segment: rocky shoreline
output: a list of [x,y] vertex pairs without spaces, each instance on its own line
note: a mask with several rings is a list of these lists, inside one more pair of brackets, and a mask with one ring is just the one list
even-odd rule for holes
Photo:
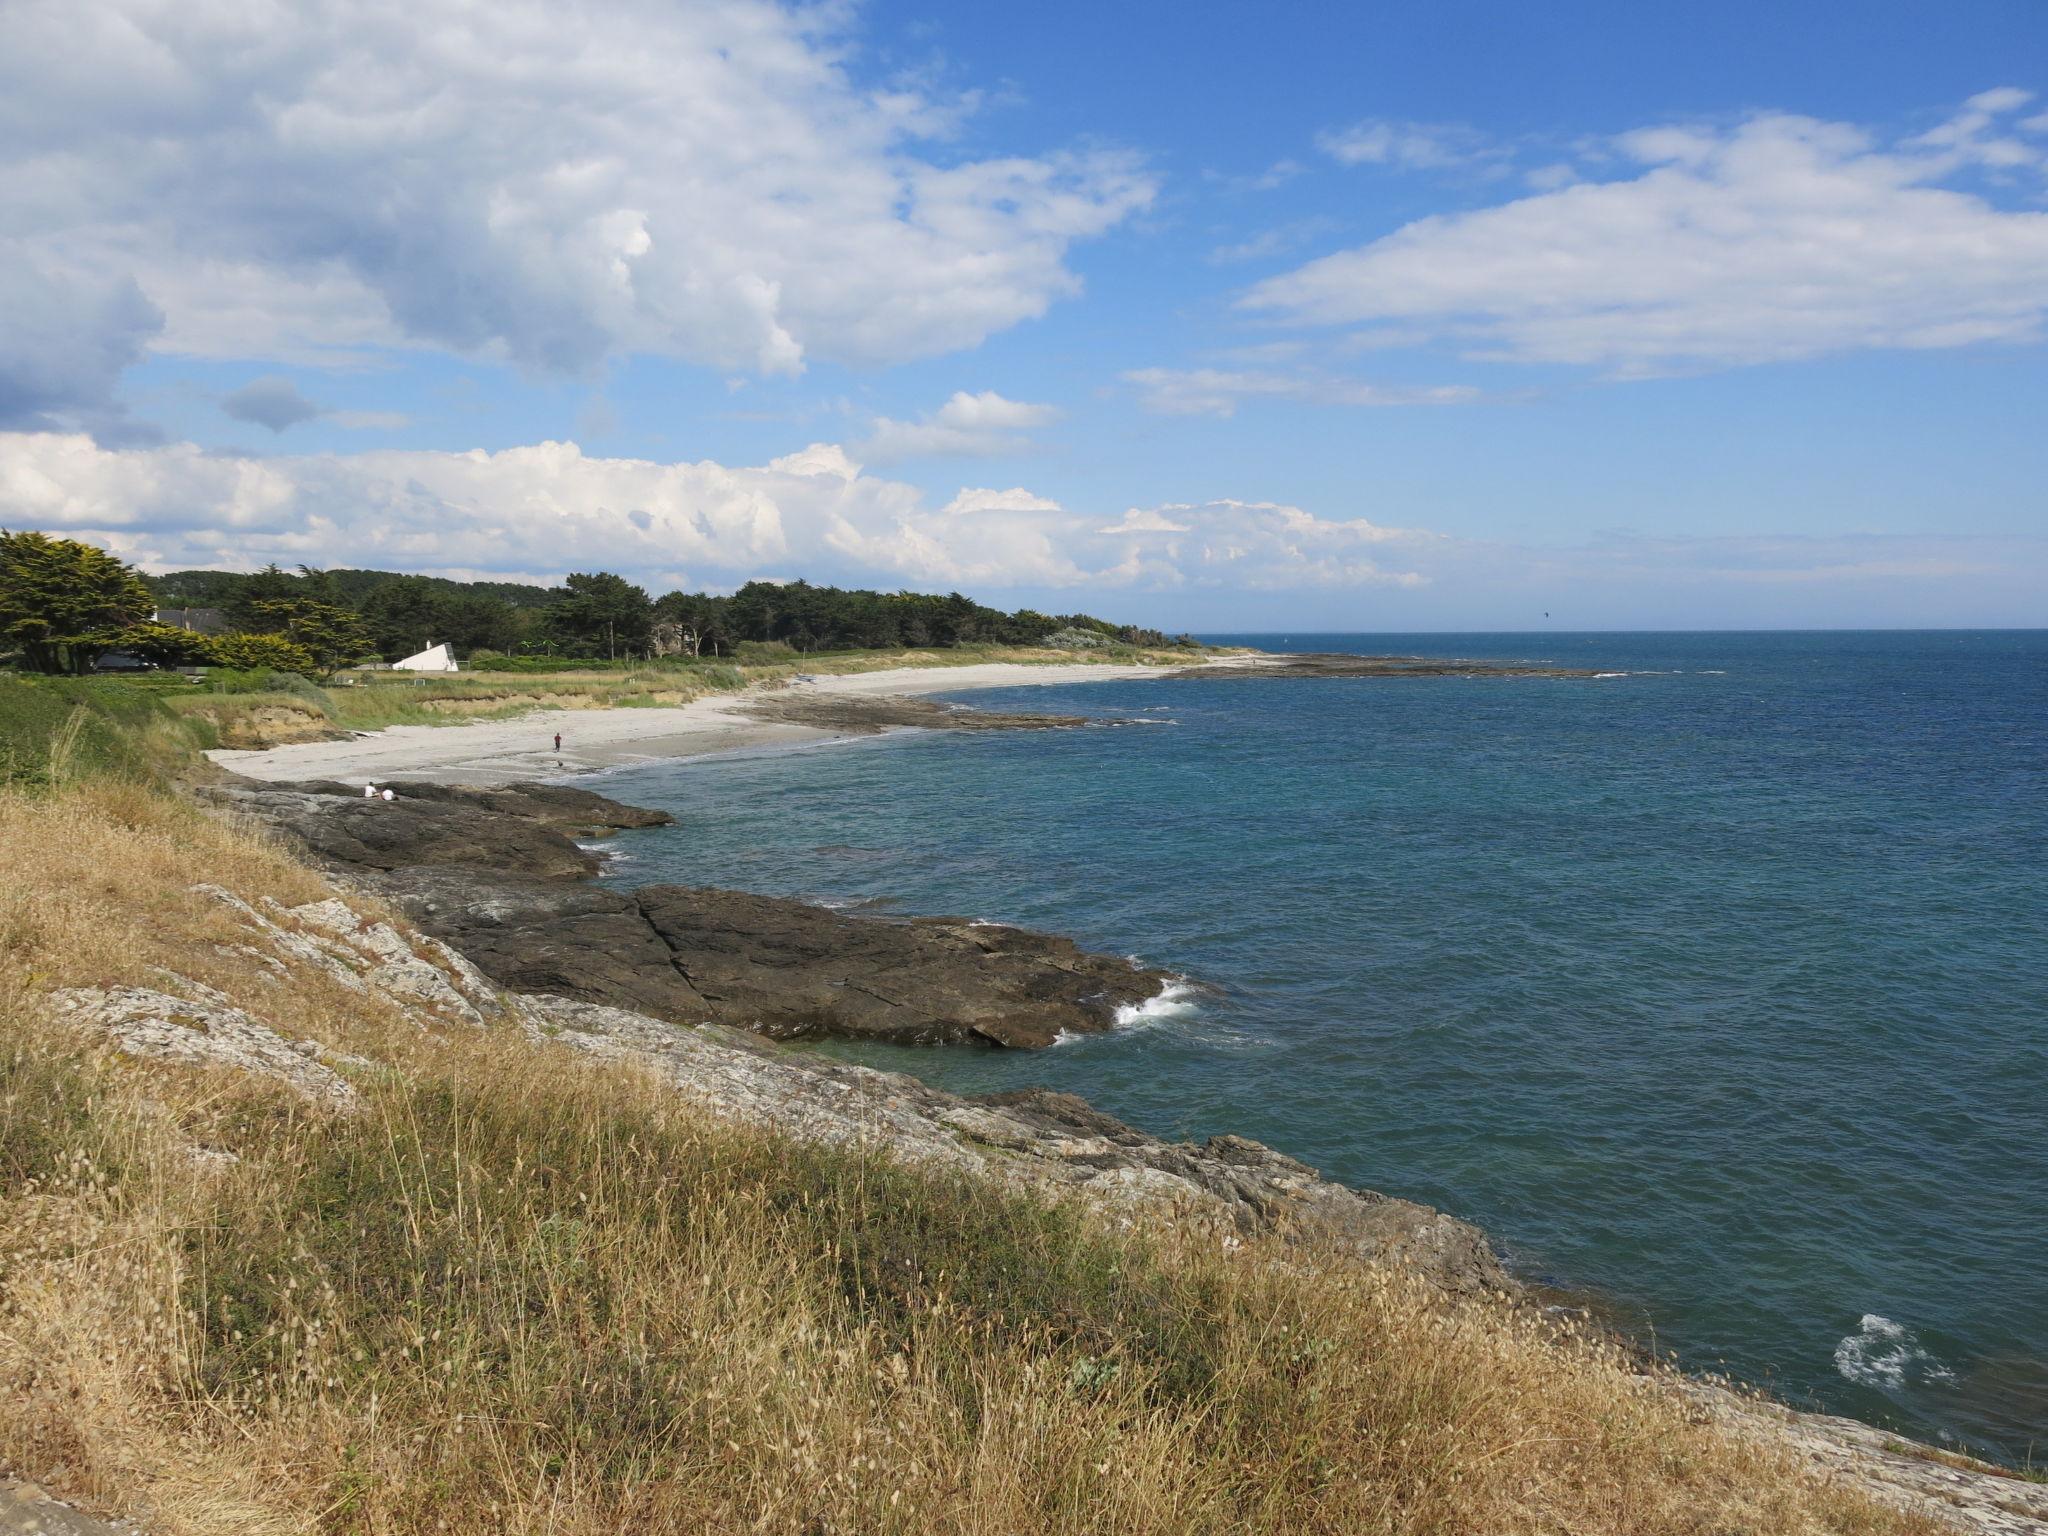
[[213,802],[258,821],[331,870],[393,902],[425,931],[455,947],[496,982],[517,991],[627,1008],[678,1024],[720,1023],[782,1040],[827,1035],[916,1045],[970,1043],[1044,1049],[1063,1035],[1107,1031],[1125,1011],[1158,996],[1175,978],[1125,959],[1088,953],[1064,938],[967,918],[848,916],[796,900],[667,884],[629,890],[588,884],[601,862],[574,838],[666,823],[670,817],[562,786],[522,785],[490,790],[397,782],[390,803],[337,783],[215,786],[204,792]]
[[[396,802],[368,801],[349,785],[238,783],[201,790],[217,808],[260,823],[348,885],[393,904],[430,937],[412,938],[338,900],[261,913],[223,890],[196,893],[235,908],[282,981],[310,966],[448,1026],[514,1025],[530,1039],[648,1068],[709,1112],[808,1139],[885,1145],[893,1157],[1079,1198],[1127,1217],[1198,1223],[1233,1239],[1269,1236],[1340,1247],[1371,1263],[1399,1265],[1454,1294],[1545,1300],[1509,1274],[1483,1231],[1427,1206],[1335,1183],[1282,1153],[1234,1135],[1172,1144],[1123,1124],[1073,1096],[1043,1091],[962,1097],[906,1077],[781,1048],[771,1041],[827,1032],[922,1043],[1050,1044],[1064,1028],[1109,1028],[1119,1002],[1152,996],[1168,978],[1048,936],[956,919],[853,918],[774,898],[674,886],[624,893],[588,883],[600,860],[574,840],[670,820],[578,789],[543,784],[491,789],[399,784]],[[2048,1534],[2048,1486],[1845,1419],[1797,1411],[1717,1382],[1677,1379],[1695,1413],[1891,1501],[1987,1536]],[[55,999],[63,1014],[136,1055],[211,1060],[283,1078],[316,1103],[348,1109],[347,1067],[198,985],[167,976],[164,991],[84,991]]]
[[[1316,1170],[1247,1138],[1220,1135],[1200,1145],[1161,1141],[1060,1092],[953,1095],[912,1078],[782,1048],[773,1041],[826,1032],[929,1043],[1049,1044],[1055,1027],[1110,1027],[1115,1009],[1154,996],[1170,977],[1047,935],[960,919],[853,918],[781,899],[666,885],[626,894],[586,883],[598,861],[570,837],[662,824],[671,818],[576,789],[536,784],[489,790],[398,784],[396,801],[370,800],[344,785],[219,784],[199,791],[215,809],[258,822],[347,886],[395,905],[428,936],[423,948],[340,900],[263,912],[211,886],[194,894],[229,907],[247,928],[249,948],[287,971],[311,967],[453,1027],[503,1023],[585,1054],[647,1065],[709,1111],[810,1139],[885,1143],[892,1156],[1083,1197],[1111,1209],[1208,1223],[1239,1239],[1271,1235],[1338,1245],[1373,1262],[1401,1264],[1455,1294],[1505,1293],[1517,1289],[1480,1229],[1423,1205],[1322,1179]],[[333,1067],[231,1003],[187,984],[159,993],[130,988],[66,994],[58,1007],[139,1055],[212,1056],[286,1080],[311,1100],[345,1107],[352,1090]],[[878,970],[893,976],[900,996],[877,999],[857,979]],[[512,937],[546,949],[546,959],[513,950]],[[975,1006],[996,1016],[966,1021]]]

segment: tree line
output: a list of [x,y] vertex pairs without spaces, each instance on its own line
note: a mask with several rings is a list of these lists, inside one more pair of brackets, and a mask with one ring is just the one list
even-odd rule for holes
[[[445,642],[461,657],[635,660],[668,656],[728,656],[746,642],[780,642],[799,652],[986,644],[1176,644],[1162,632],[1086,616],[997,611],[957,593],[940,595],[753,581],[727,596],[674,591],[657,598],[613,572],[574,573],[553,588],[363,570],[266,567],[256,572],[186,571],[150,578],[94,546],[32,532],[0,533],[0,648],[11,648],[31,671],[84,672],[109,651],[125,651],[157,665],[264,667],[316,675],[373,659],[393,661]],[[223,632],[205,633],[150,621],[154,610],[172,607],[218,609]]]

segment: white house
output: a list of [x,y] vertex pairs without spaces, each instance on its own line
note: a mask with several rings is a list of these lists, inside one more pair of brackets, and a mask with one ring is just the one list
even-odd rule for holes
[[460,670],[447,645],[443,643],[434,645],[423,651],[393,663],[391,669],[427,673],[451,673]]

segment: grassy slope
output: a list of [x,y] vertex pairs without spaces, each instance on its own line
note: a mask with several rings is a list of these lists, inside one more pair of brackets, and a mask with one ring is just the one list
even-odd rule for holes
[[[199,880],[292,904],[325,894],[325,882],[272,848],[132,776],[72,771],[0,796],[0,1197],[0,1467],[179,1532],[1116,1532],[1121,1536],[1222,1532],[1900,1532],[1920,1528],[1692,1423],[1672,1396],[1598,1344],[1555,1340],[1506,1307],[1454,1307],[1353,1261],[1115,1228],[1090,1215],[717,1123],[633,1071],[577,1065],[504,1029],[442,1036],[336,985],[270,985],[224,913],[185,894]],[[162,967],[217,987],[284,1031],[359,1054],[360,1112],[331,1119],[248,1079],[129,1062],[51,1025],[39,998],[58,985],[157,982]]]
[[471,672],[450,677],[395,678],[388,674],[362,674],[362,682],[317,688],[309,684],[290,684],[285,691],[193,691],[171,699],[172,708],[207,727],[214,743],[232,747],[257,747],[401,724],[446,724],[516,715],[535,708],[600,708],[666,706],[804,672],[811,674],[861,672],[897,667],[952,667],[999,661],[1039,664],[1135,662],[1187,663],[1190,653],[1116,647],[1081,653],[1037,648],[984,646],[923,650],[862,651],[776,656],[766,647],[750,648],[759,659],[668,661],[637,666],[539,674]]

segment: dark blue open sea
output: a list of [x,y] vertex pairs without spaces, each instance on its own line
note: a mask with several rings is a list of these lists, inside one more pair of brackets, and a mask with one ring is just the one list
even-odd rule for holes
[[887,911],[965,913],[1050,929],[1179,970],[1209,986],[1118,1031],[1037,1053],[828,1047],[962,1091],[1049,1083],[1165,1136],[1248,1133],[1344,1179],[1437,1205],[1486,1227],[1526,1275],[1599,1294],[1693,1368],[1723,1368],[1784,1395],[2018,1459],[2048,1459],[2048,632],[1234,636],[1265,646],[1557,661],[1617,674],[1593,680],[1152,681],[971,693],[965,703],[1143,719],[1143,727],[1070,733],[904,734],[844,746],[619,770],[601,788],[678,814],[679,826],[621,839],[613,879],[721,884]]

